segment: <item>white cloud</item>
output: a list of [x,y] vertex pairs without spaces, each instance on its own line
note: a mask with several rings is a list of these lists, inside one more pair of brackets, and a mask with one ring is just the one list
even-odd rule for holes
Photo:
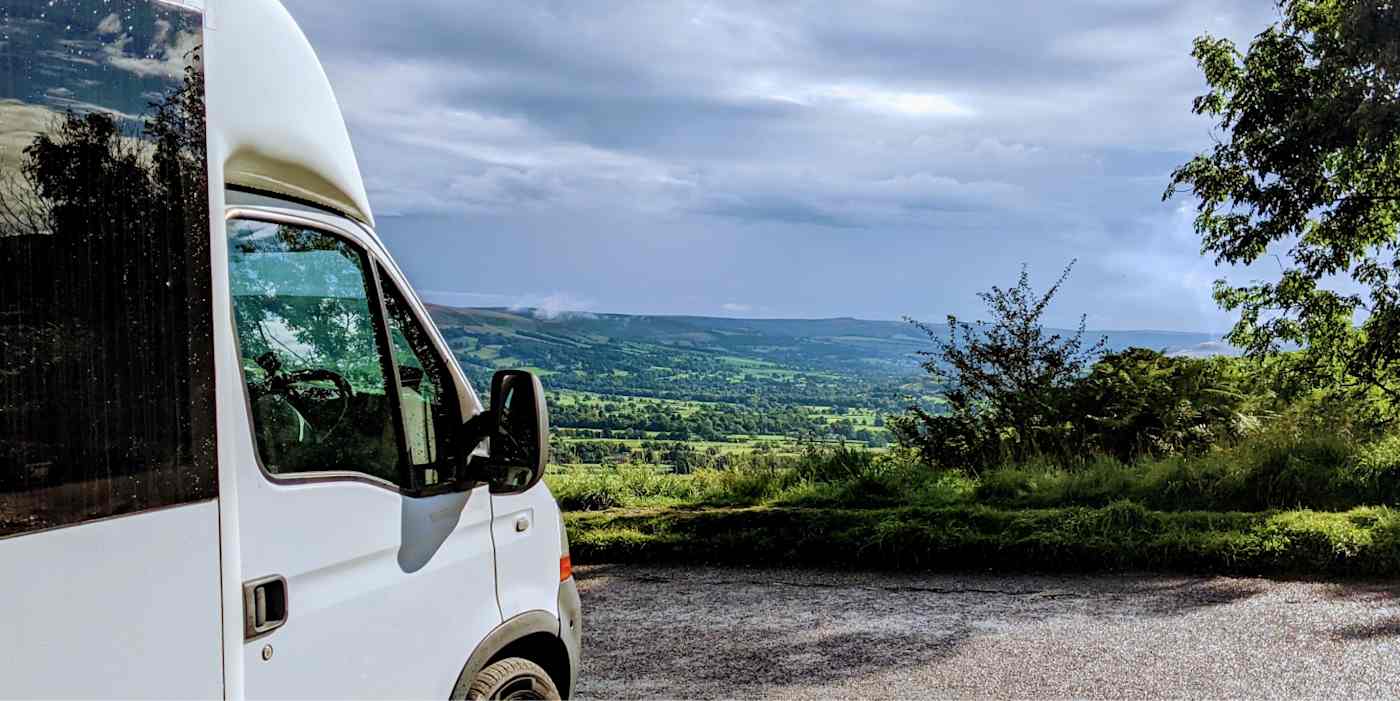
[[[131,35],[124,35],[117,40],[103,46],[103,51],[109,64],[118,69],[130,72],[142,77],[162,77],[178,79],[183,75],[190,53],[201,44],[198,34],[190,32],[177,32],[169,45],[162,46],[162,50],[153,50],[149,56],[136,56],[128,55],[127,50],[132,41]],[[169,33],[167,29],[161,33]]]
[[120,33],[123,29],[122,23],[119,17],[116,13],[111,13],[105,17],[97,26],[97,33],[100,35],[111,35]]
[[551,319],[574,315],[589,315],[589,311],[597,305],[594,301],[561,291],[515,295],[498,293],[438,290],[432,289],[418,290],[422,298],[429,302],[446,306],[467,307],[504,307],[516,312],[531,311],[536,318]]
[[721,308],[725,311],[735,313],[745,313],[753,311],[754,307],[752,305],[748,304],[729,302],[721,305]]
[[157,18],[154,22],[156,29],[151,45],[147,52],[154,53],[162,51],[165,47],[172,25],[169,21]]
[[517,298],[509,308],[513,311],[522,311],[531,310],[536,317],[544,319],[553,319],[572,314],[586,313],[596,305],[595,301],[577,297],[567,292],[557,291],[546,295],[525,295]]
[[802,101],[808,104],[832,101],[875,112],[912,117],[966,117],[976,114],[971,108],[958,103],[946,96],[934,93],[894,91],[856,85],[833,85],[812,90],[809,97]]

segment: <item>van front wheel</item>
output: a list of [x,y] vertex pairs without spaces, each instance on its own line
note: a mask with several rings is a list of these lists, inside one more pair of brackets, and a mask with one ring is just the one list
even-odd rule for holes
[[523,658],[513,657],[500,660],[489,665],[479,673],[469,688],[467,699],[513,700],[560,699],[560,692],[546,671],[538,665]]

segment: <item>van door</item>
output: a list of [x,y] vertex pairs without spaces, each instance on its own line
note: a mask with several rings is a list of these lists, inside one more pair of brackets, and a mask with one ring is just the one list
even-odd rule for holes
[[498,586],[497,592],[503,616],[507,618],[532,610],[542,610],[557,615],[561,548],[559,510],[545,484],[541,482],[527,491],[517,494],[492,495],[494,518],[493,534],[496,547]]
[[247,398],[246,459],[238,468],[241,553],[246,582],[245,691],[249,698],[334,697],[446,698],[475,644],[501,621],[494,589],[490,499],[484,486],[457,492],[451,488],[463,452],[451,443],[462,420],[457,389],[432,331],[416,317],[403,294],[363,246],[354,225],[327,216],[307,218],[245,211],[232,213],[228,225],[228,266],[238,349]]
[[0,301],[0,682],[0,695],[13,698],[210,698],[222,695],[219,544],[210,283],[210,236],[199,13],[146,0],[7,0],[0,9]]

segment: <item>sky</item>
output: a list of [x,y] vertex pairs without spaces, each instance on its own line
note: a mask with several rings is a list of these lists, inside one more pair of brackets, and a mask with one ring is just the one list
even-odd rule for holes
[[345,114],[382,237],[423,298],[445,304],[607,312],[748,317],[979,318],[981,289],[1014,284],[1023,264],[1041,289],[1074,259],[1076,267],[1044,321],[1069,326],[1085,314],[1090,328],[1224,331],[1232,321],[1210,298],[1214,279],[1252,280],[1251,271],[1220,268],[1201,254],[1190,194],[1162,202],[1172,169],[1212,143],[1211,121],[1190,114],[1191,99],[1206,88],[1190,53],[1192,38],[1207,32],[1245,43],[1279,16],[1271,0],[1109,0],[781,2],[515,2],[284,0],[319,54]]

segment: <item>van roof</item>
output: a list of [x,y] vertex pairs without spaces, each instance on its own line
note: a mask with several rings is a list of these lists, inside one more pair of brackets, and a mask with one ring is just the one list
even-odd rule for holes
[[321,205],[373,226],[373,217],[355,155],[337,100],[323,69],[308,40],[279,0],[210,0],[206,3],[204,64],[211,167],[217,159],[225,183],[283,195]]

